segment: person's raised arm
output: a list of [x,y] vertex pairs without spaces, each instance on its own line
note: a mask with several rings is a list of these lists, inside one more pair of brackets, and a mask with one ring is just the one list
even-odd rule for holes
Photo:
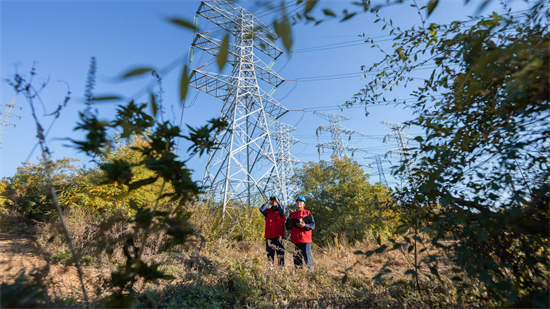
[[286,216],[286,210],[284,205],[279,200],[279,209],[281,213],[282,216]]
[[267,215],[267,211],[269,207],[271,207],[270,203],[268,202],[266,202],[266,203],[262,205],[259,209],[260,211],[264,216],[265,218]]

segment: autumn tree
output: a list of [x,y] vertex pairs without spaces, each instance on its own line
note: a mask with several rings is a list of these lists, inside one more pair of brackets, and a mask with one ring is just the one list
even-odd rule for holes
[[349,158],[339,159],[333,155],[332,161],[310,162],[296,172],[296,179],[299,190],[307,199],[307,208],[313,212],[317,228],[313,231],[325,243],[331,241],[335,236],[339,237],[345,235],[348,241],[352,243],[363,241],[370,236],[389,233],[395,218],[395,213],[388,209],[391,200],[388,188],[379,183],[371,184],[368,176],[357,162]]
[[[13,176],[5,178],[3,182],[2,198],[3,204],[6,209],[10,209],[13,213],[26,218],[41,221],[47,221],[50,217],[55,215],[55,209],[51,195],[51,191],[46,179],[43,160],[38,162],[40,163],[35,164],[28,162],[22,166],[18,167],[16,172]],[[84,176],[77,159],[69,158],[62,158],[51,163],[52,171],[52,178],[55,184],[55,189],[59,195],[59,203],[64,207],[70,204],[78,191],[74,184],[81,183]]]

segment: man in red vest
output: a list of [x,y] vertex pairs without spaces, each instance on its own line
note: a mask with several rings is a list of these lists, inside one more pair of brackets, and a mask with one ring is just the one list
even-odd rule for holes
[[265,217],[265,230],[264,237],[266,241],[266,248],[268,259],[274,261],[275,252],[278,257],[278,265],[284,265],[284,247],[280,239],[285,239],[285,223],[286,217],[285,208],[276,195],[270,197],[269,201],[260,207],[260,211]]
[[[287,230],[291,230],[291,242],[295,244],[297,252],[294,256],[294,265],[298,266],[303,265],[303,261],[307,265],[309,269],[313,269],[312,262],[311,248],[312,238],[312,231],[315,227],[315,222],[310,211],[304,209],[306,202],[305,198],[301,195],[296,200],[296,211],[290,213],[286,226]],[[291,226],[290,218],[298,219],[299,221],[296,226]]]

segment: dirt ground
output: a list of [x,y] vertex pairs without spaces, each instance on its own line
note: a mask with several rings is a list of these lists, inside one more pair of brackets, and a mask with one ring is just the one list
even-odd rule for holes
[[[22,270],[27,274],[41,270],[48,266],[48,262],[44,258],[37,247],[29,237],[0,233],[0,283],[13,283]],[[75,266],[55,265],[50,264],[48,274],[45,278],[44,282],[48,288],[48,293],[53,297],[65,298],[70,297],[77,300],[83,300],[83,294]],[[89,297],[93,299],[97,297],[96,292],[93,287],[96,287],[101,284],[108,274],[98,272],[97,270],[88,268],[83,268],[84,275]]]

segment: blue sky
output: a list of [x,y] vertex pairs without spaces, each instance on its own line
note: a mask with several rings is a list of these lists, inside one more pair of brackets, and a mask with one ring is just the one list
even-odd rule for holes
[[[79,112],[84,109],[84,87],[91,57],[96,56],[98,65],[96,95],[118,93],[130,97],[149,82],[152,78],[137,79],[126,82],[114,82],[113,78],[133,67],[146,66],[161,68],[187,54],[193,39],[193,32],[176,27],[166,22],[165,17],[177,17],[192,20],[201,1],[12,1],[0,0],[0,75],[2,80],[9,77],[16,71],[27,73],[35,60],[39,79],[49,79],[49,84],[42,94],[45,110],[52,113],[63,99],[69,84],[73,97],[48,136],[48,142],[54,158],[71,157],[79,158],[83,164],[91,164],[89,158],[70,147],[66,138],[81,139],[81,134],[73,131]],[[329,142],[330,133],[325,133],[318,138],[314,129],[328,122],[312,114],[316,109],[352,117],[342,125],[364,135],[351,138],[350,144],[367,151],[365,155],[357,153],[356,158],[363,164],[374,163],[372,156],[396,147],[395,141],[382,144],[383,136],[391,131],[379,121],[403,122],[412,118],[412,112],[400,106],[371,106],[366,117],[362,107],[341,110],[336,106],[348,99],[366,83],[358,77],[339,79],[300,80],[300,78],[359,72],[361,65],[370,65],[382,58],[382,53],[366,43],[348,47],[298,52],[302,49],[356,40],[361,33],[374,37],[389,34],[382,31],[380,23],[374,24],[375,16],[371,14],[357,16],[347,22],[327,21],[318,26],[298,24],[293,29],[294,41],[292,58],[284,55],[279,58],[274,67],[284,79],[299,79],[285,82],[272,96],[289,109],[306,111],[290,111],[279,120],[297,126],[294,136],[308,144],[293,147],[294,154],[303,161],[318,161],[317,142]],[[7,130],[0,152],[0,177],[13,175],[17,167],[29,157],[34,163],[40,152],[31,152],[36,143],[35,127],[27,102],[20,96],[15,103],[23,108],[15,112],[21,119],[11,119],[16,126]],[[192,126],[201,126],[209,119],[220,116],[221,101],[202,92],[193,106],[185,109],[183,122]],[[477,0],[465,5],[463,0],[443,0],[427,22],[447,23],[456,20],[467,20],[477,9]],[[178,101],[178,85],[182,62],[171,72],[163,77],[165,117],[179,122],[181,107]],[[392,20],[396,25],[406,28],[422,23],[415,9],[409,3],[394,5],[380,11],[380,15]],[[195,170],[194,179],[202,179],[207,157],[191,159],[189,166]],[[387,94],[388,98],[406,99],[417,83],[410,83],[407,88],[401,88]],[[14,90],[3,81],[0,86],[0,103],[7,103],[14,97]],[[102,104],[97,106],[101,118],[112,119],[116,104]],[[316,8],[330,7],[339,13],[348,1],[321,1]],[[505,1],[514,11],[528,9],[526,2],[519,1]],[[254,12],[265,11],[252,1],[239,1],[240,5]],[[493,1],[482,14],[504,11],[498,1]],[[48,127],[53,117],[44,117],[43,106],[37,105],[43,126]],[[205,20],[201,17],[199,25],[201,31],[216,28],[212,24],[205,29]],[[196,50],[192,68],[199,66],[200,52]],[[390,163],[385,163],[386,175],[390,183],[395,181],[389,174]],[[272,15],[261,16],[266,24],[278,16]],[[413,128],[407,132],[414,136],[422,132]],[[380,42],[382,47],[389,48],[393,42]],[[329,159],[330,151],[321,154],[321,159]],[[187,104],[196,95],[192,89]],[[414,76],[421,77],[426,73],[418,71]],[[146,97],[133,99],[145,102]],[[428,1],[417,1],[421,6]],[[205,55],[203,63],[211,58]],[[186,149],[186,143],[182,142],[182,149]],[[182,150],[178,154],[186,156]]]

